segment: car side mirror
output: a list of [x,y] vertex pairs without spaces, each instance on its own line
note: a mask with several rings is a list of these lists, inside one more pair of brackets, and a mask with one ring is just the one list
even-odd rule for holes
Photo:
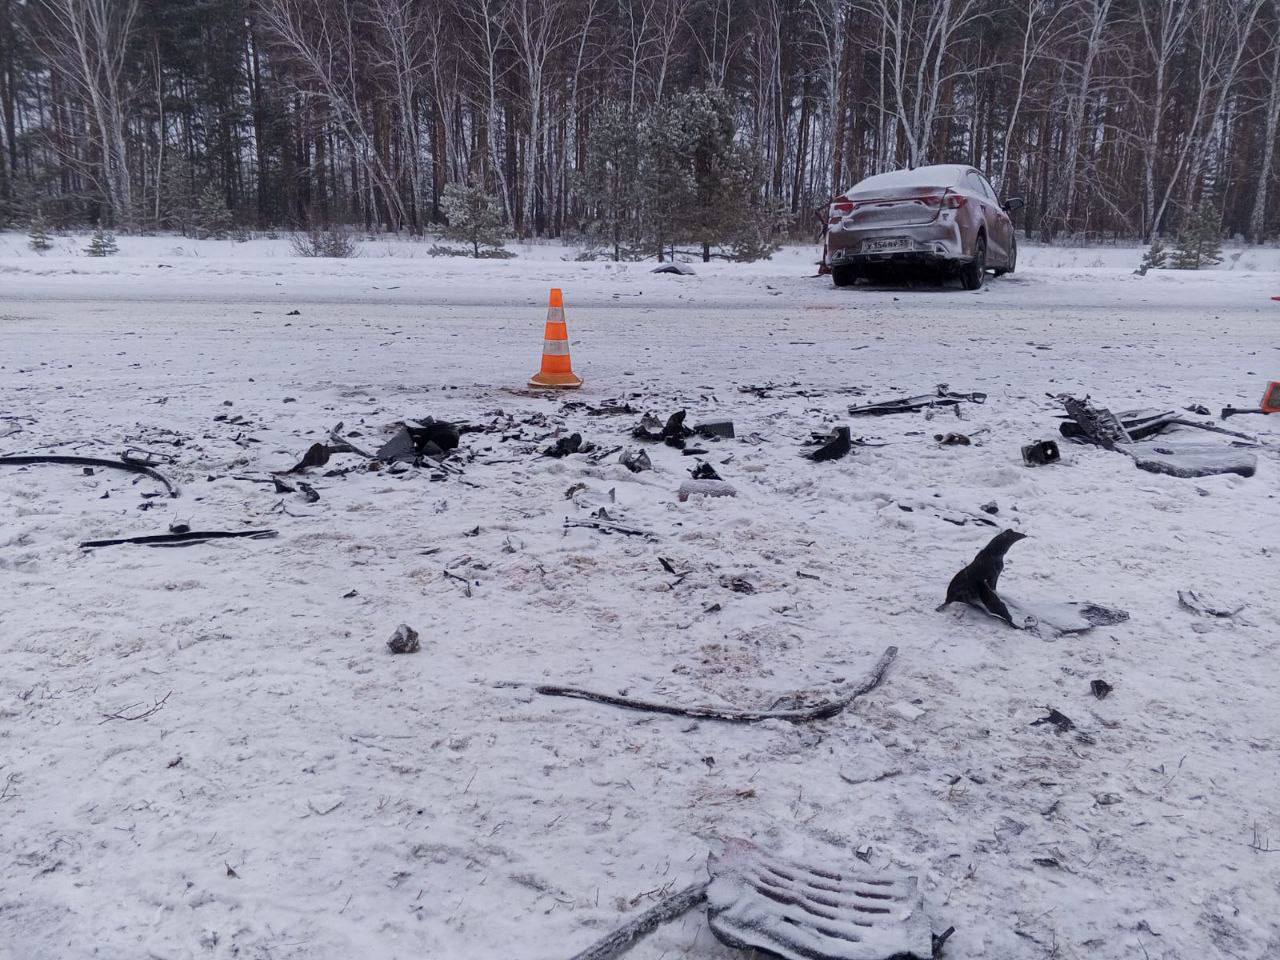
[[1006,200],[1002,203],[1002,209],[1011,213],[1024,207],[1026,201],[1020,197],[1013,197]]

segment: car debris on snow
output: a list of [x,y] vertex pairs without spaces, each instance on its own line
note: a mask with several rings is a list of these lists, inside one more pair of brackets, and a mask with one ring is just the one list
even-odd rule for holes
[[707,438],[733,439],[735,435],[735,429],[733,420],[718,420],[694,424],[693,431],[698,435]]
[[1004,558],[1010,548],[1027,535],[1008,528],[998,534],[982,548],[971,562],[954,576],[949,584],[945,601],[937,608],[940,612],[953,602],[962,602],[1016,628],[1035,633],[1069,634],[1086,632],[1096,626],[1117,624],[1129,620],[1129,614],[1122,610],[1088,602],[1025,603],[1003,599],[995,590],[1004,567]]
[[918,877],[843,860],[847,854],[833,848],[821,862],[805,863],[772,855],[746,840],[726,839],[723,851],[710,859],[711,885],[707,890],[708,922],[713,934],[728,946],[786,960],[931,960],[938,952]]
[[814,703],[810,694],[795,694],[786,699],[792,702],[813,704],[808,706],[774,710],[745,710],[711,707],[686,707],[594,692],[578,688],[556,685],[541,685],[534,688],[537,693],[548,696],[576,698],[634,710],[726,722],[752,724],[768,720],[782,720],[795,723],[810,722],[835,716],[844,710],[850,703],[879,686],[898,653],[897,646],[890,646],[883,653],[866,679],[856,686],[845,688]]
[[852,447],[851,432],[848,426],[842,425],[836,427],[832,433],[824,436],[814,435],[823,444],[816,449],[805,453],[805,457],[815,462],[828,462],[841,459],[851,451]]
[[401,623],[386,644],[391,654],[406,654],[420,652],[420,641],[418,632],[406,624]]
[[14,455],[0,457],[0,465],[18,466],[47,464],[76,465],[87,468],[108,468],[147,476],[162,484],[170,497],[177,498],[180,493],[178,486],[148,463],[125,459],[113,460],[102,458],[67,455]]
[[723,497],[737,497],[737,488],[732,484],[722,480],[702,479],[690,479],[682,482],[677,491],[677,497],[680,502],[687,502],[692,496]]
[[1223,619],[1228,619],[1240,613],[1244,609],[1245,604],[1228,603],[1220,600],[1202,591],[1188,590],[1178,590],[1179,603],[1185,608],[1199,615]]
[[1063,436],[1081,442],[1092,442],[1107,449],[1127,454],[1141,470],[1183,478],[1196,478],[1224,474],[1234,474],[1248,478],[1256,472],[1257,456],[1234,444],[1188,441],[1177,428],[1192,428],[1230,435],[1256,446],[1250,437],[1209,424],[1198,423],[1181,417],[1176,411],[1136,410],[1117,414],[1106,408],[1097,406],[1087,398],[1083,400],[1062,394],[1059,398],[1067,412],[1068,418],[1059,428]]
[[1053,440],[1044,440],[1025,445],[1021,448],[1022,458],[1027,465],[1032,466],[1046,465],[1060,462],[1061,454],[1058,446]]
[[633,449],[625,449],[619,457],[619,463],[634,474],[654,469],[646,451]]
[[632,432],[633,438],[647,442],[662,442],[670,446],[682,449],[685,445],[685,438],[693,435],[693,431],[685,426],[686,410],[680,410],[671,414],[661,427],[657,418],[646,414]]
[[277,537],[279,533],[271,528],[239,531],[187,531],[122,538],[85,541],[80,543],[81,549],[87,549],[126,544],[134,544],[158,547],[185,546],[222,539],[268,539]]
[[850,406],[848,411],[851,416],[880,416],[913,412],[929,408],[946,407],[955,407],[962,403],[985,404],[988,394],[981,392],[962,393],[950,391],[948,384],[939,384],[934,394],[912,396]]

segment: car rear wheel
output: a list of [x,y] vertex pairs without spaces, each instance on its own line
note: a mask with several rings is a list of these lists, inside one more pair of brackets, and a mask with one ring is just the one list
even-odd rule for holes
[[995,270],[994,273],[997,277],[1016,272],[1017,254],[1017,245],[1016,236],[1011,239],[1007,264],[1004,268]]
[[986,252],[987,248],[985,235],[979,234],[975,241],[972,260],[961,269],[960,276],[962,285],[965,290],[975,291],[981,289],[985,281],[986,267]]
[[833,267],[831,273],[834,285],[837,287],[844,287],[854,285],[860,275],[853,266],[847,265]]

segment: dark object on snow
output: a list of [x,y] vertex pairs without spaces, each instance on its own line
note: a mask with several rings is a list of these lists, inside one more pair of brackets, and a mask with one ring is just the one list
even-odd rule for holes
[[710,438],[714,437],[731,439],[735,437],[735,430],[733,420],[720,420],[718,421],[710,421],[699,424],[695,424],[693,428],[694,432],[701,436]]
[[309,468],[323,466],[327,464],[332,454],[339,451],[335,448],[319,443],[314,443],[307,451],[300,462],[288,470],[283,472],[290,474],[302,472]]
[[1112,691],[1114,687],[1104,680],[1098,679],[1091,681],[1090,687],[1091,693],[1099,700],[1105,699]]
[[980,509],[985,513],[992,515],[997,515],[999,511],[998,503],[994,500],[980,506]]
[[67,455],[21,455],[0,457],[0,465],[13,465],[62,464],[116,469],[147,476],[161,483],[172,498],[179,497],[179,490],[176,485],[152,467],[144,463],[125,460],[115,460]]
[[1060,433],[1069,438],[1078,439],[1082,438],[1109,449],[1114,449],[1117,444],[1129,444],[1135,439],[1117,416],[1108,409],[1094,406],[1087,398],[1082,400],[1066,395],[1059,397],[1072,423],[1063,423]]
[[806,453],[806,457],[816,462],[826,462],[840,459],[847,455],[852,448],[850,430],[849,426],[838,426],[823,445],[816,450]]
[[1005,603],[996,593],[997,584],[1004,567],[1004,557],[1009,549],[1027,535],[1012,530],[1003,530],[978,552],[974,560],[954,576],[948,587],[945,601],[938,609],[942,609],[954,602],[967,603],[1013,625],[1013,619]]
[[808,864],[770,855],[744,839],[726,838],[723,853],[710,857],[711,884],[707,891],[708,924],[715,937],[730,947],[781,960],[931,960],[942,943],[935,944],[918,877],[872,868],[858,862],[842,860],[848,853],[832,849],[838,860]]
[[649,538],[655,538],[651,532],[622,525],[607,519],[607,514],[605,518],[598,518],[586,520],[573,520],[566,518],[563,525],[566,528],[580,527],[594,529],[607,534],[617,533],[628,536],[639,536]]
[[691,477],[696,480],[722,480],[722,478],[708,462],[699,462],[696,467],[690,471]]
[[1225,474],[1234,474],[1247,478],[1256,474],[1257,457],[1248,451],[1220,444],[1180,443],[1171,439],[1163,439],[1159,443],[1133,444],[1126,452],[1131,455],[1137,467],[1148,472],[1168,475],[1181,478],[1195,478]]
[[681,263],[671,262],[656,267],[651,270],[651,273],[657,274],[696,275],[693,268]]
[[714,498],[721,497],[736,497],[737,489],[731,484],[722,480],[699,480],[691,479],[681,483],[677,491],[678,500],[683,503],[688,501],[691,497],[700,495]]
[[1076,726],[1068,717],[1057,710],[1046,706],[1045,709],[1050,710],[1047,715],[1032,722],[1031,726],[1038,726],[1046,724],[1052,724],[1058,734],[1068,732]]
[[[808,722],[831,717],[840,713],[854,700],[879,686],[898,653],[897,646],[890,646],[884,652],[866,679],[855,687],[839,691],[837,695],[807,707],[793,709],[756,711],[708,707],[683,707],[603,694],[576,688],[551,685],[535,686],[535,692],[543,695],[581,699],[629,709],[724,722],[753,723],[774,719],[796,722]],[[803,693],[787,698],[789,702],[807,702],[809,698]]]
[[934,439],[938,442],[945,446],[950,446],[971,445],[972,441],[970,437],[964,434],[956,432],[950,432],[943,434],[935,434]]
[[239,531],[213,531],[172,533],[82,542],[79,547],[86,549],[125,544],[139,544],[151,546],[184,546],[219,539],[244,538],[253,539],[275,538],[279,534],[273,529]]
[[407,625],[402,623],[397,628],[387,643],[389,651],[393,654],[417,653],[420,649],[419,633]]
[[1258,414],[1265,415],[1272,412],[1261,408],[1236,408],[1227,406],[1223,408],[1220,415],[1220,419],[1226,419],[1231,416],[1235,415],[1252,414]]
[[954,601],[964,602],[1016,628],[1038,633],[1045,630],[1058,634],[1080,633],[1102,625],[1112,625],[1129,620],[1128,612],[1096,604],[1076,602],[1043,603],[1032,606],[1004,600],[996,592],[998,580],[1003,570],[1005,555],[1012,545],[1026,536],[1011,530],[1006,530],[998,534],[978,553],[974,560],[957,574],[949,584],[946,600],[936,609],[941,610]]
[[297,492],[296,488],[283,481],[277,477],[272,477],[273,488],[275,493],[292,493]]
[[308,503],[316,503],[321,499],[320,494],[310,485],[304,482],[299,481],[297,485],[299,489],[303,494]]
[[693,435],[693,431],[684,426],[687,411],[681,410],[670,415],[660,430],[655,430],[658,421],[648,414],[633,431],[632,436],[636,439],[648,442],[663,442],[670,446],[683,449],[685,437]]
[[437,421],[429,416],[420,421],[410,420],[402,421],[400,430],[377,451],[374,458],[386,462],[404,461],[418,463],[424,456],[441,461],[459,446],[461,430],[454,424],[444,421]]
[[652,469],[652,464],[646,452],[642,450],[634,450],[628,449],[620,455],[619,462],[634,474]]
[[1179,590],[1178,595],[1180,604],[1187,609],[1200,615],[1218,618],[1229,618],[1234,616],[1244,609],[1244,604],[1226,604],[1206,594],[1190,590],[1185,591]]
[[933,395],[923,395],[876,402],[862,405],[854,405],[849,408],[850,415],[860,415],[879,416],[912,412],[934,407],[956,406],[964,401],[983,405],[987,399],[987,394],[981,392],[961,393],[948,391],[946,384],[940,384]]
[[1202,404],[1193,404],[1183,408],[1188,412],[1194,413],[1198,415],[1207,416],[1211,415],[1211,412],[1209,408]]
[[571,454],[590,452],[594,447],[590,442],[584,443],[580,433],[574,433],[566,437],[562,437],[542,451],[543,456],[554,458],[562,458]]
[[1138,410],[1115,413],[1068,396],[1061,399],[1071,419],[1062,424],[1060,430],[1065,437],[1081,441],[1091,441],[1107,449],[1127,453],[1139,469],[1184,478],[1193,478],[1230,473],[1250,478],[1256,471],[1256,456],[1238,448],[1212,444],[1186,442],[1176,435],[1160,438],[1158,445],[1150,439],[1172,427],[1190,427],[1238,437],[1252,442],[1252,438],[1216,426],[1183,419],[1174,411]]
[[1042,465],[1059,462],[1061,458],[1060,450],[1054,441],[1044,440],[1023,446],[1021,451],[1024,462],[1031,466]]

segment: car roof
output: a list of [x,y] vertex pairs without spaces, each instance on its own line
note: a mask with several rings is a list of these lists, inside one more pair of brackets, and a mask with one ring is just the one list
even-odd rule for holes
[[946,186],[957,184],[968,172],[977,172],[973,166],[961,164],[940,164],[917,167],[913,169],[899,170],[871,176],[855,184],[848,192],[923,186]]

